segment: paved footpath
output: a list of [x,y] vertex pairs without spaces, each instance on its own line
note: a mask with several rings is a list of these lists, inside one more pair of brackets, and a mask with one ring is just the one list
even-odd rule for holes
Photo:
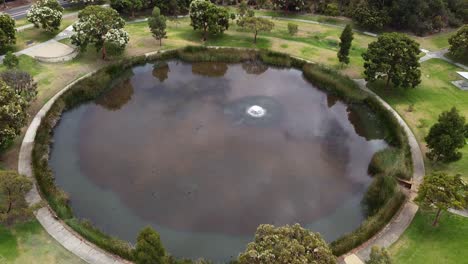
[[[88,263],[99,264],[124,264],[131,263],[115,255],[109,253],[99,248],[93,244],[83,239],[60,220],[56,216],[48,206],[41,208],[35,213],[36,217],[46,231],[68,250]],[[37,130],[43,118],[56,100],[61,95],[80,79],[90,76],[93,72],[80,78],[68,85],[47,102],[36,115],[29,126],[22,143],[19,156],[18,168],[18,172],[33,179],[34,185],[32,189],[26,196],[26,200],[30,206],[34,205],[42,201],[41,197],[34,179],[32,169],[32,151]]]
[[419,145],[413,133],[409,127],[396,111],[391,106],[378,96],[367,88],[365,80],[361,79],[357,79],[356,81],[362,89],[375,96],[382,104],[382,105],[396,117],[399,123],[404,129],[407,136],[411,152],[413,163],[413,172],[412,185],[407,202],[403,206],[394,218],[376,235],[360,246],[344,256],[344,259],[340,262],[348,264],[362,264],[366,260],[368,260],[372,247],[375,246],[383,247],[387,248],[397,241],[410,224],[418,209],[418,206],[414,202],[420,184],[425,174],[425,169],[423,155],[419,147]]

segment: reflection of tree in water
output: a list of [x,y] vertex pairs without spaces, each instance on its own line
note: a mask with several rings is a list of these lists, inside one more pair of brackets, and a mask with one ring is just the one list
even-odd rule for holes
[[152,74],[155,77],[161,82],[164,82],[164,80],[168,79],[168,74],[170,71],[169,65],[165,62],[158,62],[154,64]]
[[132,98],[133,92],[133,87],[130,79],[126,79],[125,81],[121,82],[115,86],[110,90],[96,100],[96,104],[100,105],[109,110],[114,111],[118,110],[128,102]]
[[204,76],[213,77],[219,77],[224,76],[227,71],[228,67],[229,66],[225,63],[221,62],[198,62],[192,64],[192,73]]
[[371,110],[364,106],[355,105],[353,106],[349,105],[347,108],[348,118],[349,122],[353,125],[355,131],[358,135],[367,139],[367,140],[382,139],[386,136],[384,132],[385,130],[382,123],[375,114],[371,112]]
[[327,94],[327,104],[328,108],[330,108],[334,106],[339,100],[340,99],[336,96],[329,94]]
[[268,68],[269,67],[261,62],[261,61],[256,60],[254,61],[247,61],[243,63],[242,62],[242,67],[245,71],[246,73],[251,74],[259,75],[265,72]]

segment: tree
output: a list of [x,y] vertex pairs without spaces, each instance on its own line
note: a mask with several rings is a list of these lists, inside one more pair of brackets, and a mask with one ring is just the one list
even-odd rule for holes
[[420,82],[421,73],[419,67],[420,67],[418,55],[420,53],[419,44],[404,34],[394,33],[384,33],[378,37],[378,40],[369,44],[368,49],[363,55],[365,72],[364,73],[366,81],[374,81],[377,79],[381,79],[386,78],[386,87],[389,87],[390,80],[396,87],[416,87]]
[[168,16],[171,15],[171,16],[180,15],[180,14],[184,15],[188,13],[191,0],[155,0],[154,5],[160,8],[161,14]]
[[208,33],[215,34],[222,33],[229,28],[229,13],[225,8],[219,7],[207,0],[193,0],[190,5],[190,12],[191,24],[194,30],[201,30],[203,33],[203,41],[206,41]]
[[130,12],[131,16],[134,17],[135,15],[135,11],[139,10],[144,7],[143,6],[143,1],[141,0],[111,0],[110,2],[110,6],[114,9],[118,11],[120,13],[126,12]]
[[351,27],[348,23],[344,29],[340,37],[340,41],[339,46],[340,48],[337,54],[338,60],[339,58],[340,63],[349,64],[349,53],[353,39],[353,32]]
[[296,12],[304,10],[306,6],[306,4],[304,0],[272,0],[273,5],[279,9],[286,11],[291,11]]
[[445,111],[441,113],[438,118],[438,122],[431,127],[429,132],[425,139],[427,143],[427,147],[431,150],[426,154],[429,159],[434,161],[451,162],[458,160],[463,156],[458,150],[464,147],[466,138],[468,137],[468,124],[466,124],[465,117],[461,116],[457,109],[454,107],[449,111]]
[[32,183],[30,179],[24,176],[20,175],[14,171],[0,171],[0,197],[3,199],[0,199],[0,223],[10,225],[18,221],[27,219],[31,216],[31,212],[25,199],[25,195],[30,191],[32,187]]
[[294,23],[289,23],[287,25],[288,27],[288,31],[290,35],[293,35],[297,34],[298,30],[298,25]]
[[6,47],[10,45],[12,45],[16,43],[16,39],[15,35],[16,33],[15,24],[15,20],[12,18],[7,14],[0,14],[0,52],[3,52]]
[[373,246],[371,249],[369,260],[366,261],[365,264],[392,264],[392,261],[388,252],[383,247],[381,248],[377,246]]
[[449,38],[449,42],[450,46],[449,50],[451,55],[457,58],[468,58],[468,25],[465,25],[459,29],[454,35]]
[[45,31],[52,32],[58,30],[60,26],[62,18],[63,7],[59,4],[57,0],[40,0],[32,5],[27,14],[27,18],[29,22],[33,23],[35,27],[40,28],[42,27]]
[[34,100],[37,94],[37,84],[29,73],[24,71],[18,70],[8,70],[0,73],[0,78],[9,86],[14,90],[16,94],[20,95],[25,101],[30,102]]
[[241,1],[238,7],[238,14],[240,19],[244,18],[244,16],[246,16],[249,9],[247,2],[244,0],[242,1]]
[[3,62],[3,63],[8,69],[12,69],[18,67],[19,63],[19,60],[17,56],[10,51],[5,55]]
[[89,44],[93,44],[99,52],[100,49],[104,60],[106,57],[106,53],[105,42],[109,42],[114,43],[123,49],[128,43],[129,39],[129,35],[124,29],[125,22],[119,15],[116,10],[99,6],[88,6],[78,13],[78,22],[73,25],[74,33],[71,37],[72,44],[78,46],[83,50],[85,50]]
[[0,80],[0,150],[3,150],[10,145],[13,140],[20,132],[22,127],[26,124],[26,120],[27,116],[26,109],[27,103],[21,96],[16,94],[14,90],[10,87],[2,80]]
[[148,19],[148,24],[154,38],[159,41],[160,46],[162,46],[162,39],[167,37],[166,36],[166,20],[165,16],[161,15],[158,7],[155,7],[152,12],[152,14]]
[[268,32],[272,30],[275,24],[268,19],[259,17],[245,17],[243,20],[243,27],[250,31],[254,33],[254,42],[255,44],[257,40],[257,36],[259,32]]
[[136,247],[134,251],[135,263],[138,264],[147,264],[164,263],[166,253],[164,248],[160,240],[160,237],[158,233],[154,231],[151,227],[146,227],[141,230],[137,238],[137,242]]
[[256,231],[254,241],[248,244],[246,250],[239,255],[239,264],[249,264],[272,263],[278,264],[301,263],[319,263],[321,264],[336,263],[335,257],[327,244],[318,233],[314,233],[303,228],[298,224],[291,226],[287,225],[282,227],[275,227],[271,225],[264,224],[259,226]]
[[435,207],[437,211],[435,218],[433,222],[433,226],[437,225],[442,211],[445,211],[450,208],[461,209],[465,207],[466,197],[468,195],[467,188],[460,175],[451,176],[441,172],[436,172],[425,176],[423,182],[420,186],[416,200],[422,207],[431,208]]
[[366,1],[362,1],[355,9],[351,11],[352,13],[353,20],[357,22],[361,26],[367,29],[372,30],[380,30],[384,28],[388,23],[390,19],[387,14],[386,10],[377,8],[370,6]]

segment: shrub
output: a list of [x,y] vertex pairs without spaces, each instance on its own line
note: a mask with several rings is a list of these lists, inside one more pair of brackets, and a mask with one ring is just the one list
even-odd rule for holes
[[387,175],[380,174],[375,176],[372,182],[368,188],[362,202],[365,207],[366,212],[369,217],[373,215],[388,202],[389,199],[394,195],[397,183],[394,177]]
[[407,165],[405,162],[406,158],[404,152],[400,149],[392,147],[389,147],[378,152],[374,154],[369,165],[368,170],[369,174],[375,175],[382,174],[394,177],[405,179],[411,178]]
[[294,35],[297,34],[298,30],[298,25],[293,23],[289,23],[287,24],[288,28],[288,31],[290,35]]
[[287,54],[271,51],[261,51],[260,53],[260,57],[262,61],[266,63],[274,66],[285,67],[290,67],[291,65],[291,59],[289,55]]
[[19,60],[17,56],[10,51],[5,55],[3,62],[3,63],[7,68],[12,69],[18,67],[19,63]]

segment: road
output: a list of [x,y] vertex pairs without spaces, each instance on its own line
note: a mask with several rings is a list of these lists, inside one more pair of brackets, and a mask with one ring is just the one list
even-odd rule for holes
[[[27,12],[29,9],[31,5],[32,4],[30,4],[22,6],[18,7],[17,7],[4,11],[4,13],[6,13],[16,20],[26,17]],[[60,0],[57,1],[64,7],[67,7],[71,5],[68,1]]]

